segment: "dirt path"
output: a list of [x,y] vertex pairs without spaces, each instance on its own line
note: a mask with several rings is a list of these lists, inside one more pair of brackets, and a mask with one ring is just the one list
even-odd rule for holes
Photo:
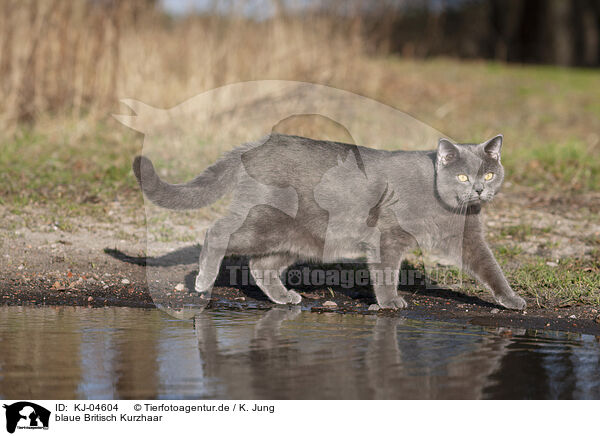
[[[120,217],[112,222],[83,217],[68,219],[59,227],[42,211],[30,211],[26,225],[22,214],[16,215],[0,206],[2,250],[0,261],[0,305],[64,305],[154,307],[147,285],[145,260],[146,236],[143,216],[126,216],[118,204],[113,204],[107,216]],[[593,277],[585,283],[587,293],[600,293],[600,285],[595,281],[600,267],[597,257],[600,240],[600,225],[597,219],[599,199],[593,194],[576,208],[555,200],[522,194],[509,201],[503,196],[485,214],[489,238],[493,246],[512,247],[504,266],[508,270],[521,262],[533,260],[551,264],[546,267],[560,276],[559,265],[566,259],[579,259],[591,271],[582,271],[583,277]],[[600,307],[587,299],[568,304],[553,304],[550,297],[541,305],[539,296],[521,292],[528,302],[528,309],[522,312],[508,311],[494,304],[486,292],[425,289],[411,289],[401,288],[400,292],[409,303],[409,309],[396,313],[384,311],[375,312],[381,316],[403,316],[445,320],[491,326],[572,331],[600,336]],[[353,290],[312,288],[301,290],[304,296],[302,305],[305,310],[369,313],[369,306],[376,301],[368,289]],[[252,308],[265,309],[273,306],[257,288],[249,285],[235,287],[219,286],[219,279],[211,297],[210,306],[243,310]],[[181,239],[178,244],[156,241],[152,246],[166,253],[181,245]],[[198,247],[189,242],[189,256],[195,259]],[[193,262],[189,262],[181,272],[194,270]],[[337,304],[331,308],[322,306],[327,301]],[[176,231],[185,232],[185,227]]]

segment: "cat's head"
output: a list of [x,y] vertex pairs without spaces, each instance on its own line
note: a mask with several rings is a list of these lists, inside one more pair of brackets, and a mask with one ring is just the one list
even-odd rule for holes
[[457,144],[447,139],[439,139],[436,162],[436,189],[441,200],[449,206],[453,208],[485,202],[492,200],[500,188],[504,177],[504,171],[500,158],[503,136],[499,135],[480,144]]

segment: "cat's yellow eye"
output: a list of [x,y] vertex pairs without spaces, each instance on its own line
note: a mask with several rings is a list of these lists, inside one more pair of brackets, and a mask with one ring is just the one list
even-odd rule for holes
[[491,172],[487,173],[484,176],[485,181],[489,181],[493,178],[494,174]]
[[469,180],[467,175],[463,174],[459,174],[457,177],[460,182],[465,182]]

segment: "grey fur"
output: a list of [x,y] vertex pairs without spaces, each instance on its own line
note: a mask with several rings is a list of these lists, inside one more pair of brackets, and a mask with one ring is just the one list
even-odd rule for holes
[[[207,233],[200,258],[196,289],[201,292],[210,291],[224,255],[248,255],[252,274],[261,288],[274,303],[300,303],[300,294],[285,288],[278,275],[298,260],[329,261],[366,255],[372,278],[385,269],[398,271],[403,255],[417,243],[423,250],[440,250],[488,287],[499,304],[512,309],[524,309],[525,301],[513,292],[484,240],[480,214],[481,204],[491,200],[500,188],[504,175],[500,159],[502,135],[480,144],[456,144],[443,138],[439,141],[437,150],[416,152],[379,150],[347,144],[273,133],[260,141],[243,145],[230,152],[189,183],[172,186],[159,179],[149,159],[136,157],[132,167],[143,191],[151,201],[166,208],[183,209],[204,207],[230,191],[234,195],[229,214],[215,223]],[[396,309],[406,307],[406,302],[397,293],[397,273],[391,283],[373,280],[376,298],[380,307]],[[264,271],[276,271],[275,277],[267,281],[263,275]],[[458,181],[458,174],[467,175],[468,181]],[[483,180],[486,173],[494,173],[490,181]]]

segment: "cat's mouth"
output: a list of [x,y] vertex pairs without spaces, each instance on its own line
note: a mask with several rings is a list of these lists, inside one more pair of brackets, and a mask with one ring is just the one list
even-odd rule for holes
[[465,198],[460,199],[460,200],[463,204],[470,205],[474,205],[487,202],[488,201],[492,199],[489,196],[485,195],[479,196],[481,195],[472,195]]

